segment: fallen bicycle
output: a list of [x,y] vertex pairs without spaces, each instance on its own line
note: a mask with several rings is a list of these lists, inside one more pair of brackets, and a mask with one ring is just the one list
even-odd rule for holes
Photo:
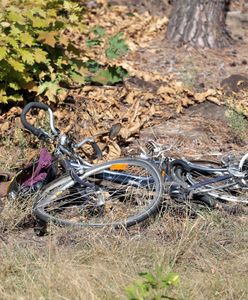
[[[145,220],[159,211],[167,196],[177,203],[185,203],[195,202],[210,207],[228,207],[229,203],[247,205],[248,201],[244,195],[248,187],[248,162],[248,153],[239,160],[231,158],[219,162],[203,161],[189,161],[185,159],[176,159],[166,155],[167,150],[164,146],[149,140],[140,158],[124,158],[96,165],[92,165],[78,154],[77,150],[86,144],[90,144],[95,153],[96,157],[101,158],[102,153],[93,137],[87,138],[80,142],[76,142],[68,136],[61,133],[54,125],[54,118],[52,110],[45,104],[33,102],[25,106],[21,115],[21,120],[25,128],[41,140],[52,144],[55,149],[51,155],[46,149],[42,150],[39,160],[19,172],[8,185],[8,197],[11,202],[30,196],[34,198],[33,213],[37,218],[45,222],[52,222],[59,225],[82,227],[86,226],[95,227],[110,226],[116,228],[132,226]],[[47,111],[49,115],[50,132],[35,127],[28,123],[26,116],[32,109],[39,109]]]

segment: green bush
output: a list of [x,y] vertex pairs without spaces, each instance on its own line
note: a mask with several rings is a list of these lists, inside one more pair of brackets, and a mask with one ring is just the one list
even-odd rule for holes
[[[72,35],[68,34],[68,30],[72,29],[76,31],[86,34],[87,29],[82,20],[84,16],[84,5],[77,0],[10,0],[6,0],[6,5],[0,12],[0,103],[7,103],[11,101],[22,101],[26,91],[44,95],[51,101],[57,101],[58,94],[63,91],[63,87],[67,87],[73,84],[84,84],[85,80],[94,81],[91,71],[94,63],[99,67],[93,73],[97,76],[95,81],[101,83],[115,83],[122,79],[126,74],[124,69],[113,66],[109,69],[109,67],[102,68],[100,64],[82,57],[85,55],[73,42]],[[116,42],[109,45],[106,55],[116,51],[117,55],[122,54],[126,51],[118,50],[114,49],[124,42],[119,35]],[[99,73],[95,72],[110,72],[102,75],[108,79],[98,81]]]
[[[127,53],[128,47],[122,37],[124,33],[120,32],[106,40],[104,27],[96,26],[91,29],[92,37],[86,41],[86,45],[90,48],[94,47],[97,48],[101,48],[105,44],[107,44],[105,51],[105,55],[108,60],[116,59],[123,55]],[[101,84],[114,84],[119,82],[123,80],[128,74],[126,70],[120,66],[112,65],[105,66],[98,64],[95,60],[90,60],[84,64],[94,74],[87,78],[89,81]]]
[[133,284],[126,288],[126,294],[128,300],[158,300],[163,298],[166,299],[176,299],[169,296],[172,288],[176,286],[179,282],[179,277],[177,274],[170,272],[166,274],[162,273],[162,268],[158,268],[155,273],[155,275],[150,272],[143,272],[138,274],[140,278],[136,280]]
[[242,112],[238,112],[235,110],[231,108],[227,111],[227,120],[230,127],[234,134],[242,140],[246,139],[245,138],[248,127],[248,122]]

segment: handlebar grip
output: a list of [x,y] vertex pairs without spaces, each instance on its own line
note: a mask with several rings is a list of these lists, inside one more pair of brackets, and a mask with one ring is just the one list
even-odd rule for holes
[[92,147],[95,152],[97,158],[100,159],[102,158],[102,151],[101,150],[95,141],[92,141],[91,144]]
[[27,113],[31,110],[29,109],[36,108],[41,109],[47,111],[48,111],[49,107],[48,105],[42,103],[36,102],[29,102],[23,109],[23,110],[21,114],[21,121],[24,127],[37,137],[41,139],[47,139],[48,137],[48,136],[42,129],[36,128],[29,123],[28,122],[26,118]]

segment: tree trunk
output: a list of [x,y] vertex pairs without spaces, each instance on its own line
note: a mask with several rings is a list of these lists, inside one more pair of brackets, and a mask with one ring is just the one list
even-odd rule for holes
[[232,40],[225,27],[226,11],[230,1],[224,0],[173,0],[173,7],[167,31],[167,38],[171,41],[180,44],[190,44],[197,47],[220,48],[229,46]]

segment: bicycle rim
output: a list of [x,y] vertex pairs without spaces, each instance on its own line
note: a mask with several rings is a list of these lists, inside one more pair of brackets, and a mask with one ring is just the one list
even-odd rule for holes
[[163,191],[161,177],[156,167],[146,161],[138,159],[121,159],[114,161],[105,163],[99,166],[92,167],[84,175],[80,177],[82,181],[87,182],[87,184],[80,184],[72,180],[70,176],[63,177],[50,184],[41,194],[34,208],[34,212],[41,220],[55,222],[56,224],[68,226],[85,226],[100,227],[104,226],[123,227],[127,227],[140,222],[146,219],[157,211],[160,204]]

